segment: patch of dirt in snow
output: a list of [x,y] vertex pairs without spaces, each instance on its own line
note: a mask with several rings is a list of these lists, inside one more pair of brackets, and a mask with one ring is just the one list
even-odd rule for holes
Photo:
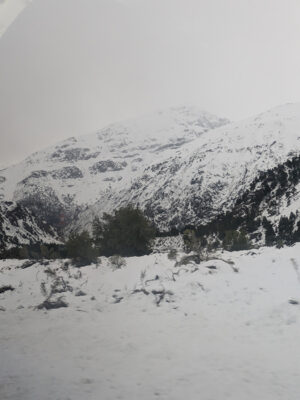
[[[169,260],[166,254],[159,253],[143,257],[126,259],[126,264],[116,270],[110,259],[102,258],[98,264],[78,269],[63,261],[55,261],[46,266],[36,263],[23,270],[21,261],[9,260],[0,262],[0,286],[15,288],[0,293],[0,400],[17,399],[27,400],[80,399],[142,399],[214,399],[251,400],[255,397],[266,400],[288,399],[295,400],[299,398],[300,357],[298,336],[300,321],[300,285],[298,273],[300,245],[289,248],[279,249],[267,248],[249,252],[219,253],[211,260],[197,264],[192,261],[184,266],[177,262],[184,254],[177,254],[177,260]],[[58,300],[63,300],[67,307],[55,309],[38,309],[37,305]]]

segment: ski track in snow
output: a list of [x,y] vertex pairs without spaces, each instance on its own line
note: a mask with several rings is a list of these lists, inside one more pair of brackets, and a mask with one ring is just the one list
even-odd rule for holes
[[[290,298],[300,301],[300,288],[296,268],[300,263],[300,243],[293,247],[281,249],[263,248],[247,252],[218,253],[215,260],[178,267],[162,253],[136,258],[126,258],[127,265],[116,271],[107,258],[102,258],[100,264],[81,268],[81,278],[76,268],[71,267],[66,271],[61,270],[61,261],[53,261],[48,267],[37,264],[25,269],[20,268],[24,261],[7,260],[0,263],[0,286],[9,284],[17,289],[0,294],[0,306],[7,310],[0,312],[0,400],[53,400],[106,399],[145,400],[152,399],[251,400],[255,398],[266,400],[288,399],[295,400],[299,398],[300,358],[299,345],[300,305],[289,303]],[[64,278],[74,288],[73,292],[62,293],[69,304],[69,308],[47,311],[33,309],[44,300],[39,286],[44,282],[47,291],[54,278],[46,268]],[[153,290],[168,293],[157,307]],[[79,289],[85,292],[87,296],[74,296]],[[148,294],[132,291],[144,289]]]

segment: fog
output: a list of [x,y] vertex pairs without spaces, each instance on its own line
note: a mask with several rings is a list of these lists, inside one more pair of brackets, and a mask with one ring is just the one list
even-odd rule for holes
[[[170,0],[51,0],[15,1],[15,20],[4,8],[9,0],[0,0],[0,26],[4,27],[3,21],[8,20],[0,38],[0,164],[10,164],[23,158],[32,152],[68,137],[92,132],[111,122],[138,116],[159,109],[179,105],[196,105],[205,110],[234,120],[244,118],[282,103],[300,101],[300,2],[295,0]],[[27,7],[19,13],[27,2]]]

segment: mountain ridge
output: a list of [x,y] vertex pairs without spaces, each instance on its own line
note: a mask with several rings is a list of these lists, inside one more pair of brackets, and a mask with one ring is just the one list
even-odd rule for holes
[[[140,207],[156,225],[159,231],[181,230],[186,226],[205,225],[234,209],[236,202],[250,189],[251,185],[262,172],[271,170],[299,155],[300,143],[300,104],[285,104],[236,123],[189,107],[175,108],[127,122],[112,124],[93,134],[72,138],[34,154],[16,166],[0,171],[0,194],[4,200],[13,200],[29,209],[35,215],[57,229],[61,234],[76,230],[90,229],[94,217],[114,210],[129,203]],[[292,182],[294,187],[289,201],[297,208],[300,189],[298,183]],[[286,203],[281,201],[276,212],[285,214]]]
[[[150,164],[133,183],[130,188],[112,197],[107,197],[107,202],[116,207],[129,203],[136,204],[146,211],[147,215],[163,230],[179,229],[187,225],[207,224],[219,214],[228,211],[233,207],[235,202],[249,187],[259,173],[273,168],[299,153],[300,133],[300,104],[291,104],[277,107],[266,112],[239,122],[235,122],[219,127],[200,137],[191,144],[187,144],[176,151],[174,155],[159,162]],[[90,211],[93,215],[101,214],[101,204],[95,204]],[[92,219],[86,211],[81,220]]]
[[61,231],[67,225],[72,223],[80,211],[113,191],[129,185],[132,179],[152,161],[170,153],[215,127],[229,122],[225,119],[217,117],[194,107],[180,107],[167,110],[122,123],[111,124],[96,132],[76,138],[72,137],[29,156],[22,162],[1,171],[0,178],[0,199],[8,201],[15,201],[30,209],[36,215]]

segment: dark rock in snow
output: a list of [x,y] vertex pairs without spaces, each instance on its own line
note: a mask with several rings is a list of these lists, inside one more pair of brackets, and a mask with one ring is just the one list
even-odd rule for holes
[[82,296],[86,296],[86,293],[84,292],[85,291],[79,290],[75,293],[75,296],[79,297]]
[[289,302],[290,304],[294,305],[298,305],[299,303],[300,302],[294,299],[290,299]]
[[30,260],[25,261],[21,266],[21,269],[26,269],[32,266],[32,265],[36,264],[36,261]]
[[83,178],[83,175],[81,171],[78,167],[74,166],[68,166],[58,170],[52,171],[51,174],[52,178],[55,179],[74,179]]
[[106,160],[104,161],[100,161],[96,163],[90,167],[90,171],[92,174],[103,173],[107,172],[108,171],[120,171],[124,169],[127,165],[127,162],[123,161],[121,162],[117,162],[110,160]]
[[10,285],[7,285],[0,287],[0,294],[5,292],[8,291],[14,291],[15,289]]
[[64,308],[68,307],[68,303],[63,300],[61,296],[59,299],[53,300],[48,299],[43,302],[36,307],[36,309],[40,310],[44,309],[48,310],[55,309]]

